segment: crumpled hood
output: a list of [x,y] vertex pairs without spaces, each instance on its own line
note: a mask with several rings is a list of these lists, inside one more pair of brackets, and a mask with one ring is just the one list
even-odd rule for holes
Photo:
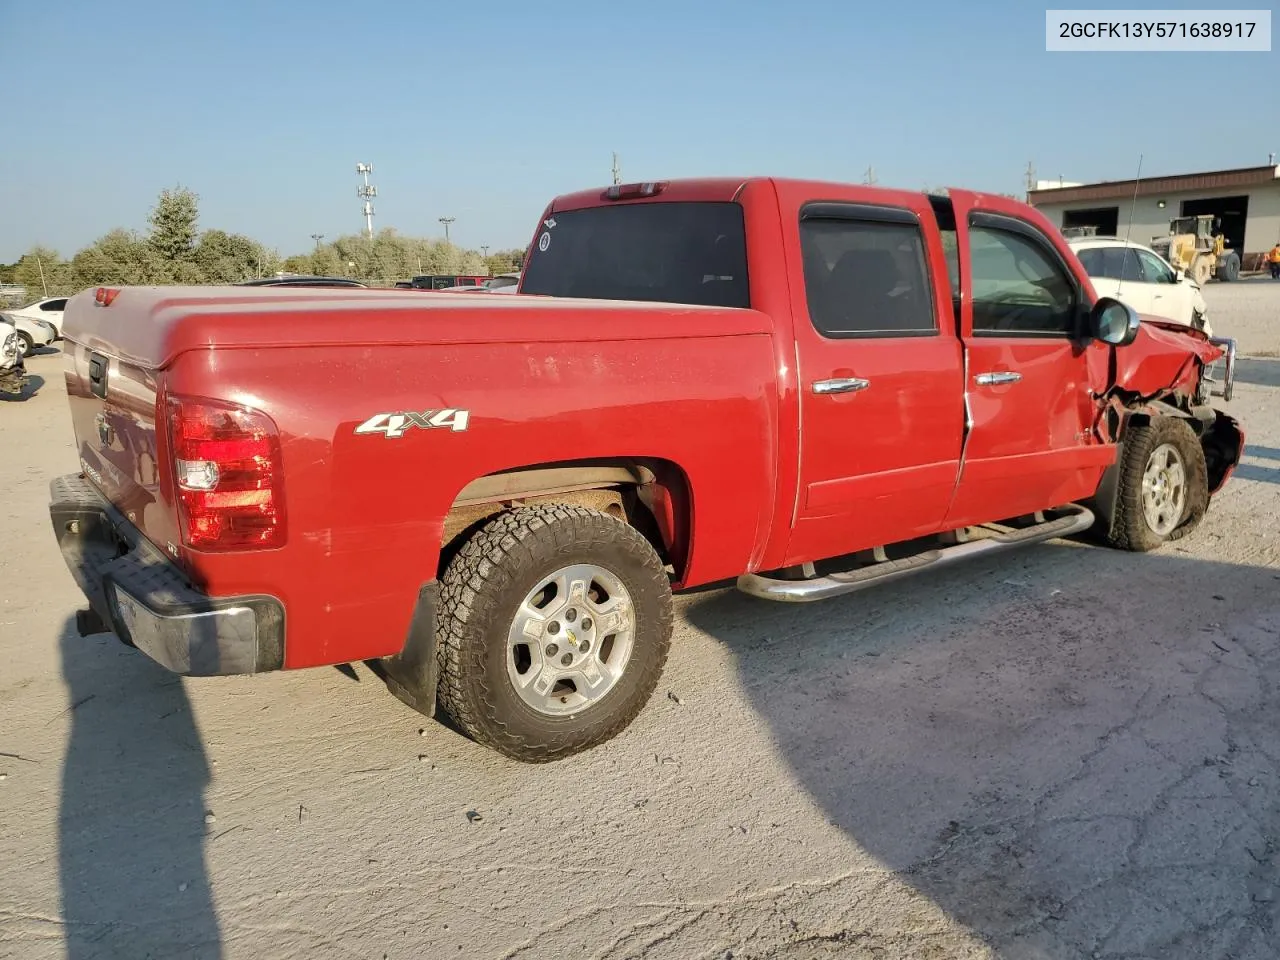
[[1144,316],[1136,338],[1130,345],[1116,349],[1116,366],[1114,387],[1146,397],[1152,397],[1170,390],[1184,389],[1192,393],[1202,369],[1222,356],[1224,351],[1210,342],[1203,332],[1161,318]]

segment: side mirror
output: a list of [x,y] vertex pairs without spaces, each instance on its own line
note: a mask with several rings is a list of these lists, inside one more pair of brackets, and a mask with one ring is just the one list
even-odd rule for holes
[[1185,271],[1181,268],[1174,268],[1174,276],[1173,283],[1179,283],[1185,278]]
[[1114,346],[1124,346],[1133,342],[1137,335],[1140,324],[1140,317],[1133,308],[1119,300],[1108,297],[1100,297],[1090,312],[1090,332],[1095,339]]

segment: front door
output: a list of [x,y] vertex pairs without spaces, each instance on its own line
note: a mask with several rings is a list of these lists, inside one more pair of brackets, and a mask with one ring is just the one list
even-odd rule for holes
[[1179,283],[1176,274],[1168,265],[1152,252],[1138,248],[1136,252],[1142,272],[1143,285],[1149,296],[1148,312],[1152,315],[1191,325],[1195,312],[1192,300],[1194,289],[1190,284]]
[[799,232],[787,231],[790,275],[805,278],[791,290],[800,395],[800,482],[787,564],[835,556],[937,531],[944,517],[956,482],[963,432],[962,357],[950,310],[945,260],[931,210],[924,195],[834,188],[830,200],[802,205],[803,197],[789,198],[781,186],[781,209],[801,209]]
[[961,296],[960,322],[967,363],[966,396],[970,423],[957,490],[944,525],[953,528],[1032,513],[1093,495],[1104,468],[1115,459],[1115,447],[1101,442],[1092,429],[1098,413],[1092,380],[1107,366],[1089,353],[1110,349],[1087,336],[1086,321],[1091,299],[1087,278],[1074,271],[1067,248],[1026,217],[1023,205],[961,191],[952,191],[960,260]]

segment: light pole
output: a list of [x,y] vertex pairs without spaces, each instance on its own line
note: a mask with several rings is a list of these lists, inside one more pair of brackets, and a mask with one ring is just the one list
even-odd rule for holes
[[374,208],[371,201],[377,194],[376,187],[369,183],[369,176],[373,171],[372,164],[357,163],[356,168],[357,174],[363,176],[363,185],[357,188],[357,195],[364,200],[362,212],[366,220],[366,229],[368,236],[372,241],[373,235],[372,219],[374,215]]
[[312,233],[311,237],[315,242],[316,250],[319,251],[321,242],[324,239],[325,235],[321,233]]
[[489,246],[487,245],[481,245],[482,255],[487,258]]
[[445,240],[447,245],[450,244],[450,226],[456,219],[456,217],[448,216],[450,217],[440,217],[439,222],[443,224],[445,232]]

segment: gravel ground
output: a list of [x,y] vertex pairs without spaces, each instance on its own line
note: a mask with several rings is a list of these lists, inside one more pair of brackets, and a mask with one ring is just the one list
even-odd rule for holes
[[[1196,535],[1155,555],[1135,556],[1062,541],[811,607],[774,606],[723,590],[682,597],[670,667],[654,701],[625,735],[592,753],[546,767],[515,765],[408,711],[364,668],[183,682],[106,637],[78,639],[70,625],[80,598],[57,553],[45,513],[47,478],[75,468],[58,356],[45,353],[28,364],[45,381],[32,400],[0,406],[5,551],[0,577],[0,956],[28,958],[654,958],[923,958],[1272,960],[1280,931],[1280,359],[1244,360],[1231,410],[1248,428],[1249,456]],[[1253,353],[1280,356],[1280,284],[1256,281],[1208,288],[1214,326]]]

